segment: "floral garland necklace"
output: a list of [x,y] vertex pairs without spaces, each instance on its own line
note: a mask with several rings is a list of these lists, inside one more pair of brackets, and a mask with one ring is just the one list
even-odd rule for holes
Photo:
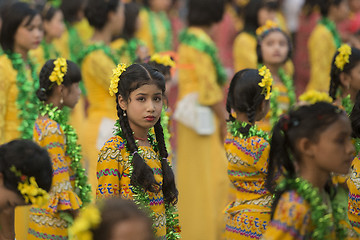
[[[165,202],[166,227],[166,240],[173,240],[180,239],[180,234],[175,231],[177,225],[178,227],[179,222],[177,218],[178,217],[177,210],[176,206]],[[153,219],[155,213],[151,210],[150,206],[149,197],[148,193],[139,186],[132,186],[133,197],[133,201],[142,209],[150,213],[150,217]],[[120,124],[118,119],[115,125],[116,129],[114,134],[122,138],[127,149],[128,149],[127,141],[122,132]],[[149,141],[150,145],[155,152],[158,152],[157,142],[154,141],[154,135],[149,131],[147,140]],[[129,158],[129,175],[132,176],[133,170],[133,166],[132,161],[133,157],[130,153]],[[137,152],[142,156],[143,152],[140,148]],[[156,226],[154,221],[153,226],[154,230]]]
[[68,117],[67,111],[62,110],[55,107],[51,104],[46,104],[42,103],[39,108],[40,115],[43,116],[47,115],[51,119],[58,123],[64,132],[66,140],[66,153],[71,160],[71,167],[75,173],[76,180],[75,181],[75,187],[78,195],[83,203],[83,206],[91,202],[91,195],[90,197],[91,190],[91,186],[87,182],[88,179],[85,173],[85,169],[82,167],[81,162],[82,157],[81,154],[81,146],[77,143],[78,137],[73,127],[67,123]]
[[[151,32],[152,41],[154,45],[155,52],[158,53],[156,52],[170,51],[172,48],[172,33],[171,24],[168,18],[167,17],[165,12],[161,12],[157,13],[154,12],[148,8],[144,8],[148,14],[149,16],[150,34]],[[159,40],[158,31],[158,27],[156,26],[155,19],[157,17],[159,17],[161,22],[164,26],[166,33],[165,39],[163,43],[162,44]]]
[[239,122],[238,120],[234,120],[227,123],[228,130],[234,138],[235,137],[241,137],[239,138],[246,139],[255,136],[262,138],[269,142],[270,141],[269,136],[270,135],[262,130],[258,129],[256,125],[251,125],[250,130],[249,128],[248,134],[242,134],[240,131],[241,128],[246,128],[246,127],[251,124],[244,122]]
[[326,239],[329,233],[329,230],[335,227],[337,239],[345,239],[347,234],[345,228],[339,224],[342,219],[346,218],[346,213],[334,202],[336,201],[331,201],[332,213],[327,211],[328,207],[324,203],[318,189],[313,187],[311,183],[299,177],[297,178],[286,178],[278,184],[276,191],[294,190],[304,199],[308,202],[310,206],[311,218],[312,223],[315,229],[312,234],[312,239],[319,240]]
[[30,66],[32,81],[28,78],[26,72],[26,68],[25,63],[20,54],[8,51],[6,51],[7,57],[11,60],[13,68],[17,71],[16,83],[18,90],[18,94],[16,102],[17,107],[19,111],[18,117],[22,120],[18,128],[21,134],[21,138],[28,139],[33,139],[33,127],[38,114],[37,111],[37,105],[40,103],[35,93],[35,89],[38,89],[38,84],[39,84],[36,66],[29,58],[27,62]]
[[82,51],[78,58],[78,63],[81,64],[82,64],[82,62],[87,55],[93,52],[98,50],[102,50],[113,62],[116,66],[118,62],[118,60],[115,54],[113,54],[111,48],[103,43],[104,42],[98,42],[96,43],[90,44],[87,48]]
[[55,59],[59,57],[60,55],[60,54],[56,49],[53,43],[46,43],[44,39],[42,42],[41,40],[41,45],[43,49],[44,53],[44,60],[46,61],[50,59],[55,58]]
[[203,52],[209,55],[211,58],[215,67],[217,76],[217,81],[220,86],[222,86],[226,83],[227,77],[226,72],[220,61],[218,57],[217,49],[214,43],[212,42],[207,42],[201,39],[195,35],[191,33],[188,32],[188,30],[184,30],[179,36],[180,42],[184,44],[194,48],[199,51]]
[[336,48],[339,48],[341,45],[341,38],[334,22],[329,19],[325,17],[324,17],[318,22],[321,24],[325,26],[331,33],[333,37]]
[[84,47],[82,46],[84,46],[78,33],[76,29],[68,23],[66,23],[66,25],[68,32],[68,40],[70,56],[70,60],[74,62],[79,64],[80,63],[78,57],[81,53]]
[[118,50],[117,51],[117,55],[121,58],[126,53],[128,54],[130,58],[130,62],[135,62],[136,58],[137,58],[136,51],[139,48],[137,47],[142,45],[142,44],[140,40],[136,38],[132,38]]

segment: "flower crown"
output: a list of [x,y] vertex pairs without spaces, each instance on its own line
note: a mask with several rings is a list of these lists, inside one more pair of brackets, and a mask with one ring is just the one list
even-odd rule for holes
[[24,198],[26,203],[31,203],[35,205],[42,206],[48,202],[49,196],[47,192],[41,188],[39,188],[36,182],[35,177],[32,176],[29,178],[18,170],[16,168],[13,164],[10,168],[10,171],[14,173],[14,174],[22,180],[18,184],[18,189]]
[[335,59],[335,63],[336,67],[342,71],[343,71],[344,67],[346,63],[349,63],[349,57],[351,54],[352,53],[351,48],[348,44],[343,44],[338,50],[339,54],[337,55]]
[[267,100],[269,99],[271,94],[271,90],[273,79],[269,69],[265,66],[264,66],[257,71],[259,71],[259,75],[263,77],[261,82],[258,85],[263,88],[262,93],[264,96],[265,94],[265,99]]
[[49,78],[50,81],[55,83],[56,81],[57,85],[61,85],[63,81],[63,78],[67,72],[67,62],[65,58],[57,58],[54,62],[54,68]]
[[91,229],[95,228],[100,224],[101,220],[101,214],[98,208],[94,205],[88,205],[87,207],[83,208],[80,212],[79,216],[78,216],[69,230],[70,236],[77,240],[91,240],[93,239],[93,235],[91,231]]
[[118,92],[118,83],[120,79],[121,74],[125,71],[126,71],[127,67],[126,64],[118,64],[116,68],[114,70],[113,68],[113,73],[111,79],[111,81],[109,89],[109,93],[112,97],[113,96]]
[[175,66],[175,62],[171,59],[170,55],[165,55],[155,54],[151,56],[150,61],[155,62],[158,64],[161,64],[165,66],[173,67]]
[[310,90],[306,92],[299,96],[299,100],[308,104],[314,104],[318,102],[325,102],[332,103],[333,101],[333,100],[328,94],[324,92],[320,92],[315,90]]
[[265,24],[261,26],[256,29],[256,34],[258,37],[263,35],[265,33],[269,31],[269,30],[276,29],[280,29],[278,24],[270,20],[267,20]]

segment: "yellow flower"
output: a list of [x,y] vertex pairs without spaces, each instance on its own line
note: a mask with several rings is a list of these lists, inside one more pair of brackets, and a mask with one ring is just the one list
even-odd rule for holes
[[270,20],[267,20],[265,24],[266,25],[263,25],[256,29],[256,35],[259,36],[260,36],[265,32],[271,29],[279,28],[278,24]]
[[111,81],[109,89],[109,93],[112,97],[113,96],[118,92],[118,83],[120,79],[120,75],[125,71],[127,67],[126,64],[118,64],[116,68],[114,70],[113,68],[113,73],[111,79]]
[[54,68],[49,78],[49,79],[51,82],[55,82],[58,84],[56,85],[61,85],[63,81],[63,78],[67,72],[67,63],[65,58],[57,58],[54,62]]
[[89,205],[81,210],[79,215],[74,222],[74,223],[69,230],[70,234],[73,238],[73,239],[80,240],[92,240],[92,234],[91,229],[95,228],[99,225],[101,221],[101,217],[99,209],[94,205]]
[[259,75],[263,77],[261,82],[258,85],[263,88],[262,93],[265,97],[266,100],[269,100],[271,94],[271,90],[273,79],[269,69],[268,70],[266,66],[264,66],[257,71],[259,71]]
[[48,193],[44,190],[38,187],[38,186],[34,177],[33,176],[28,179],[26,179],[24,183],[19,182],[18,187],[18,189],[24,198],[26,203],[31,203],[35,205],[42,206],[48,202],[49,197]]
[[347,44],[343,44],[338,50],[339,54],[337,55],[335,59],[335,63],[336,67],[342,71],[343,71],[344,67],[346,63],[349,63],[349,57],[351,54],[351,47]]
[[333,101],[331,97],[326,93],[325,92],[321,92],[314,90],[309,90],[301,95],[299,98],[300,101],[310,104],[314,104],[318,102],[325,102],[332,103]]
[[173,66],[175,66],[175,62],[171,59],[170,55],[165,55],[155,54],[151,56],[150,61],[157,62],[155,63],[161,64],[165,66],[175,67]]

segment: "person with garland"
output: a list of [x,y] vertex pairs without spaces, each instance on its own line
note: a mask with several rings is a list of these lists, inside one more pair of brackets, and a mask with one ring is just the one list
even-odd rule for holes
[[115,96],[117,114],[119,119],[115,125],[115,135],[106,141],[100,152],[97,165],[97,172],[98,182],[96,194],[98,199],[117,197],[133,200],[139,207],[148,211],[154,222],[153,227],[157,238],[170,240],[179,239],[180,229],[176,207],[178,196],[178,191],[176,187],[174,174],[168,160],[168,153],[166,148],[163,130],[161,123],[161,114],[165,90],[165,79],[161,73],[147,64],[134,64],[128,67],[119,64],[113,71],[109,91],[111,96]]
[[[354,146],[351,140],[352,128],[346,113],[333,104],[323,101],[312,104],[305,104],[293,109],[287,114],[282,116],[273,129],[269,158],[268,173],[266,181],[266,187],[274,196],[271,216],[271,220],[266,231],[263,236],[264,240],[313,239],[359,239],[349,228],[346,222],[346,214],[334,198],[336,188],[331,181],[331,173],[346,174],[349,170],[352,161],[354,157]],[[277,184],[277,180],[279,176],[279,171],[282,180]]]
[[306,88],[308,90],[328,91],[330,86],[329,75],[331,68],[331,62],[336,49],[340,47],[342,41],[335,24],[345,19],[348,15],[348,8],[346,0],[319,0],[319,6],[322,18],[320,19],[310,36],[308,42],[308,48],[310,67],[310,79]]
[[182,234],[182,239],[205,239],[212,240],[219,239],[224,229],[223,212],[226,204],[229,187],[226,174],[226,157],[223,145],[226,134],[225,110],[223,105],[223,87],[226,83],[227,76],[218,56],[218,50],[210,35],[214,25],[222,19],[224,8],[224,0],[198,0],[189,2],[187,20],[189,25],[180,36],[180,44],[178,50],[178,63],[180,67],[178,73],[178,99],[174,114],[174,118],[177,122],[177,177],[180,195],[179,202],[179,214],[183,229]]
[[56,58],[61,56],[59,50],[55,47],[54,43],[54,39],[59,39],[64,32],[65,28],[62,11],[59,9],[54,7],[48,2],[43,5],[38,5],[39,12],[41,13],[42,21],[43,19],[44,38],[38,48],[30,52],[31,56],[33,56],[39,66],[43,66],[47,60]]
[[225,141],[225,148],[228,161],[228,177],[236,189],[236,200],[232,202],[227,206],[225,211],[226,217],[226,226],[225,239],[260,239],[270,220],[270,216],[272,200],[272,195],[265,189],[265,181],[268,171],[267,169],[270,146],[268,133],[258,129],[254,122],[264,119],[269,110],[271,90],[273,80],[269,69],[264,66],[260,70],[250,69],[245,69],[235,74],[230,84],[226,105],[227,112],[229,113],[228,135]]
[[144,7],[140,10],[139,17],[139,28],[136,33],[136,37],[140,40],[145,43],[148,48],[150,55],[161,52],[165,52],[173,50],[172,43],[172,28],[171,23],[166,13],[169,9],[171,4],[171,0],[164,0],[160,1],[154,0],[142,0],[143,5]]
[[87,140],[83,143],[85,156],[84,157],[88,166],[88,171],[89,181],[92,186],[92,192],[94,196],[97,184],[96,175],[96,169],[97,157],[102,145],[107,139],[113,135],[113,126],[116,120],[116,114],[113,112],[116,106],[114,101],[108,93],[108,88],[110,81],[111,73],[120,59],[118,59],[115,53],[110,47],[111,40],[122,32],[124,20],[124,5],[121,0],[89,0],[85,10],[85,14],[91,26],[94,26],[95,31],[90,43],[82,53],[80,57],[81,66],[81,70],[86,88],[89,102],[88,115],[86,120],[83,124],[83,138]]
[[81,165],[81,148],[77,143],[77,135],[74,129],[67,122],[67,114],[64,108],[74,108],[78,101],[81,93],[79,86],[81,79],[81,73],[79,67],[74,63],[63,58],[48,60],[42,68],[40,72],[40,85],[37,91],[37,96],[42,103],[40,106],[40,113],[34,125],[34,141],[48,150],[51,160],[53,172],[52,183],[51,188],[49,193],[50,197],[43,208],[34,204],[30,210],[30,219],[27,239],[68,239],[68,225],[72,222],[78,211],[83,205],[90,202],[90,193],[91,189],[87,182],[87,177]]
[[290,38],[284,31],[280,29],[276,23],[271,21],[267,21],[266,24],[258,28],[256,32],[258,40],[257,47],[257,57],[259,65],[264,65],[269,69],[274,80],[273,86],[272,97],[270,101],[270,110],[267,116],[263,120],[258,123],[258,127],[266,132],[270,132],[273,124],[277,121],[280,115],[288,111],[291,106],[295,104],[296,100],[296,93],[295,95],[293,80],[284,70],[285,64],[292,56],[292,46]]
[[4,144],[0,145],[0,239],[15,239],[14,220],[14,211],[16,206],[24,205],[29,203],[42,205],[47,199],[51,184],[52,176],[52,169],[50,159],[46,149],[40,147],[35,143],[29,140],[24,140],[18,139]]

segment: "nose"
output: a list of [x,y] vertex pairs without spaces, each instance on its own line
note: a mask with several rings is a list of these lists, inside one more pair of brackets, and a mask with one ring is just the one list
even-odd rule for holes
[[151,100],[149,100],[147,106],[147,111],[150,112],[154,112],[155,110],[155,103]]

